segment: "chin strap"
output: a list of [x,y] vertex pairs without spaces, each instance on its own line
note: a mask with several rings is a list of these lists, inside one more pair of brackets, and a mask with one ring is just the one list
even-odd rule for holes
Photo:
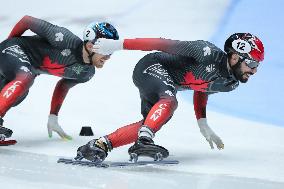
[[92,57],[94,56],[95,52],[90,53],[87,49],[86,44],[86,42],[84,42],[84,47],[86,51],[88,54],[88,58],[90,62],[90,65],[92,65]]
[[230,67],[233,69],[233,70],[239,67],[241,64],[245,59],[246,58],[239,58],[238,62],[234,65]]
[[235,75],[236,70],[240,67],[241,63],[246,59],[244,58],[239,58],[238,62],[234,65],[232,67],[229,63],[229,65],[232,70],[232,72],[231,72],[233,76],[234,76],[236,80],[240,80],[236,78],[238,77]]

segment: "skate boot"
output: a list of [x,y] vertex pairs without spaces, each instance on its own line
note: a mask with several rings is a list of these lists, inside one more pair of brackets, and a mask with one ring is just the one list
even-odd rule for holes
[[13,131],[9,129],[2,126],[4,121],[0,116],[0,141],[3,141],[7,138],[11,137],[13,132]]
[[0,126],[0,141],[3,141],[7,138],[11,137],[13,132],[13,131],[9,129],[2,126]]
[[143,156],[150,157],[154,159],[154,161],[160,161],[164,159],[162,158],[167,158],[169,155],[169,153],[167,149],[161,146],[157,145],[155,145],[153,140],[152,139],[152,138],[144,136],[140,136],[142,137],[139,137],[135,144],[128,149],[128,152],[130,156],[130,161],[137,162],[139,157],[139,156]]
[[101,139],[94,139],[90,141],[87,144],[82,146],[78,148],[77,152],[77,156],[74,158],[77,160],[81,160],[84,158],[90,161],[99,163],[103,161],[104,161],[108,154],[107,152],[109,151],[107,144]]

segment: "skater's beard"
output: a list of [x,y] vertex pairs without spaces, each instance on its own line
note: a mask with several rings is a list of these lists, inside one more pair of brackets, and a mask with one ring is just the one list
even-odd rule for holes
[[244,78],[243,75],[248,74],[253,74],[249,72],[242,72],[241,69],[241,64],[236,65],[238,66],[232,66],[232,69],[233,73],[237,80],[238,80],[242,83],[246,83],[248,80],[248,78]]

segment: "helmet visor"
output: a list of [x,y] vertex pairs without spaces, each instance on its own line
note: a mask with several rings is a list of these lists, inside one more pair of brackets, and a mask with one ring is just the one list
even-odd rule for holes
[[249,68],[253,69],[258,67],[259,63],[258,61],[253,60],[240,56],[242,63],[244,61]]

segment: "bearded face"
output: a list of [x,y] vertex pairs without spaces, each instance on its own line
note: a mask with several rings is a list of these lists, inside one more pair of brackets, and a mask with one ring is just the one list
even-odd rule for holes
[[238,80],[242,83],[246,83],[251,75],[255,74],[257,71],[257,64],[255,67],[255,65],[251,63],[253,65],[248,65],[248,63],[246,63],[245,59],[241,58],[240,56],[236,54],[231,54],[233,55],[229,55],[229,64],[233,73],[237,80]]
[[241,64],[238,64],[238,65],[234,67],[233,65],[232,69],[233,73],[236,78],[242,83],[246,83],[248,81],[248,77],[244,77],[248,75],[252,75],[251,73],[243,72],[241,68]]

